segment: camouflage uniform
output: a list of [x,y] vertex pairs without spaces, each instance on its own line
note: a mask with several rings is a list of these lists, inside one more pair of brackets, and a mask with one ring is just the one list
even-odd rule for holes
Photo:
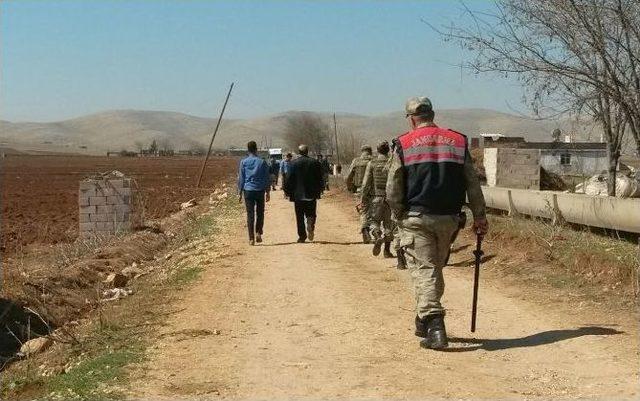
[[370,205],[370,214],[369,228],[374,238],[383,238],[385,242],[392,242],[394,226],[391,219],[391,210],[386,200],[386,186],[388,171],[388,167],[389,156],[378,153],[378,156],[370,161],[367,165],[364,176],[361,193],[361,203]]
[[[362,155],[354,159],[351,164],[348,176],[346,178],[346,184],[348,189],[352,192],[356,193],[356,197],[360,195],[363,181],[365,174],[366,166],[372,158],[371,154],[363,151]],[[359,211],[361,223],[361,229],[369,230],[369,220],[370,222],[369,213],[370,205],[367,203],[363,203]]]
[[[445,311],[440,301],[444,291],[444,282],[442,271],[453,234],[457,230],[459,222],[458,210],[448,209],[450,202],[440,202],[443,210],[436,213],[431,212],[414,201],[421,196],[429,202],[442,201],[437,197],[448,196],[449,191],[444,191],[444,195],[437,186],[449,185],[453,187],[455,193],[464,197],[465,192],[469,200],[469,206],[475,219],[485,218],[485,204],[479,181],[466,145],[466,138],[454,131],[439,128],[432,123],[422,123],[414,130],[394,140],[395,149],[390,166],[386,190],[387,200],[401,227],[399,244],[407,256],[407,264],[411,272],[416,298],[417,320],[428,316],[443,315]],[[416,177],[419,168],[439,168],[426,166],[441,163],[440,172],[444,174],[442,165],[448,162],[448,168],[453,168],[456,174],[437,176],[426,174],[422,171],[423,177]],[[429,142],[429,136],[420,136],[418,131],[427,127],[432,128],[436,140],[446,137],[443,141],[436,144]],[[449,144],[446,134],[458,141],[457,148]],[[429,188],[433,192],[413,190],[412,185],[419,189]],[[403,149],[401,140],[407,141],[407,149]],[[456,182],[452,182],[452,178],[459,178]],[[421,163],[423,167],[415,167]],[[418,136],[411,137],[415,132]]]

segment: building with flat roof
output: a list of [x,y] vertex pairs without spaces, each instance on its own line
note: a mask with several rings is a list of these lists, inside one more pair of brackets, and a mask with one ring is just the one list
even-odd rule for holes
[[598,142],[527,142],[521,137],[512,137],[484,135],[482,136],[484,148],[503,148],[526,149],[536,149],[540,151],[540,166],[547,171],[560,175],[575,176],[591,176],[607,170],[608,166],[606,143]]

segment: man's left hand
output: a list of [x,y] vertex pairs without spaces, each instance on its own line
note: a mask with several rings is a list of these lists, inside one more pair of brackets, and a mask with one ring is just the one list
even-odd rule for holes
[[488,222],[486,218],[477,218],[479,219],[474,219],[474,223],[473,224],[472,229],[478,236],[483,237],[487,234],[488,230]]
[[268,202],[270,201],[270,193],[268,190],[265,194],[265,201]]

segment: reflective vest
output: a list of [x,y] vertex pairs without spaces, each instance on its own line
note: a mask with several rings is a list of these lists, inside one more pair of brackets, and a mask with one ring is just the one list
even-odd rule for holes
[[435,214],[442,215],[459,213],[465,200],[466,190],[466,183],[464,175],[464,166],[467,149],[467,140],[464,135],[452,130],[435,126],[427,126],[418,128],[399,137],[397,141],[399,147],[397,151],[402,161],[405,177],[407,210],[428,214]]

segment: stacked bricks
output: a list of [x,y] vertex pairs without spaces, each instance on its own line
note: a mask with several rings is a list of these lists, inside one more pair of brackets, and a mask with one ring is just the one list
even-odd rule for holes
[[132,216],[133,196],[130,178],[108,176],[103,178],[92,178],[80,182],[79,193],[79,229],[80,237],[89,237],[97,235],[109,235],[124,231],[129,231],[132,226]]
[[541,154],[539,149],[496,148],[484,148],[484,164],[487,181],[488,186],[506,187],[511,188],[540,190],[540,164]]

